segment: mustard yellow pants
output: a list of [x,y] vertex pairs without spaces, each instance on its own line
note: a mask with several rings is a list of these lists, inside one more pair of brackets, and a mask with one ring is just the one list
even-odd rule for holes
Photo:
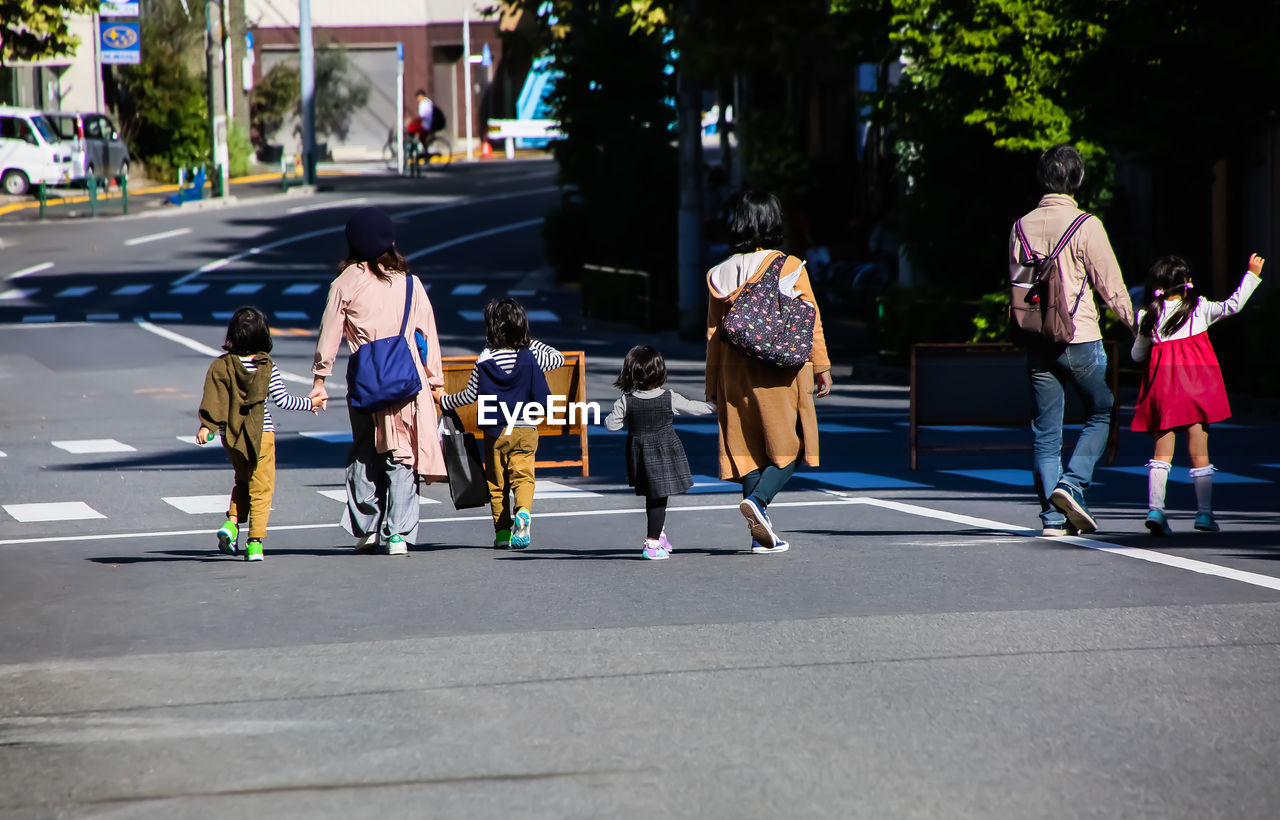
[[[484,436],[484,450],[485,472],[490,495],[495,532],[511,528],[515,510],[522,508],[532,510],[535,481],[535,465],[538,437],[536,427],[516,427],[508,434],[503,434],[496,437]],[[510,504],[509,496],[513,492],[515,499],[513,508]]]
[[224,446],[233,467],[235,480],[230,499],[227,518],[241,524],[247,519],[249,523],[248,539],[265,539],[275,485],[276,469],[274,432],[263,432],[257,463],[251,463],[239,452]]

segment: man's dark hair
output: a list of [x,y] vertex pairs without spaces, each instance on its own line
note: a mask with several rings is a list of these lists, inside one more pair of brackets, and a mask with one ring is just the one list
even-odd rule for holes
[[774,249],[783,242],[783,228],[781,207],[776,197],[768,192],[748,190],[742,193],[736,205],[730,225],[730,247],[734,253],[749,253],[757,249]]
[[423,89],[418,89],[415,95],[416,96],[421,96],[426,97],[427,95],[426,91]]
[[529,347],[531,341],[527,314],[523,306],[517,300],[510,298],[492,299],[483,310],[486,324],[486,343],[491,350],[512,349],[520,349]]
[[223,349],[232,354],[243,356],[271,352],[273,344],[268,321],[266,315],[256,307],[246,306],[235,311],[229,323]]
[[1037,177],[1045,192],[1072,195],[1080,188],[1084,177],[1084,168],[1080,154],[1072,145],[1063,143],[1053,146],[1044,152],[1039,161],[1037,171]]

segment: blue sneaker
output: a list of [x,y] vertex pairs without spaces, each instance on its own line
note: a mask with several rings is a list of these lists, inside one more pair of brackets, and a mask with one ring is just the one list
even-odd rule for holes
[[1194,527],[1197,531],[1208,532],[1219,532],[1220,528],[1213,514],[1207,513],[1198,513],[1195,519]]
[[767,546],[753,539],[751,549],[751,553],[756,554],[772,554],[786,552],[789,548],[789,542],[779,539],[775,540],[772,546]]
[[1070,524],[1078,529],[1081,534],[1094,533],[1097,529],[1096,521],[1084,503],[1083,493],[1066,484],[1059,484],[1050,496],[1049,501],[1066,516]]
[[519,550],[527,548],[531,542],[531,514],[529,510],[521,508],[515,514],[510,544],[510,549]]
[[772,527],[763,505],[753,496],[748,496],[739,504],[739,510],[747,521],[753,539],[761,545],[772,548],[779,540]]
[[233,554],[237,553],[238,526],[236,522],[228,519],[216,533],[219,550],[224,553]]
[[1172,530],[1163,511],[1156,509],[1151,509],[1146,517],[1145,525],[1153,536],[1162,537],[1172,535]]

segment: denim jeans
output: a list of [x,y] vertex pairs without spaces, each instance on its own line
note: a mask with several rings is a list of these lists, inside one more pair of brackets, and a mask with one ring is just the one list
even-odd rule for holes
[[[1027,366],[1035,401],[1035,415],[1032,420],[1035,485],[1041,508],[1040,516],[1044,527],[1061,527],[1065,525],[1065,516],[1048,502],[1048,497],[1059,484],[1065,484],[1083,493],[1088,489],[1095,466],[1105,450],[1109,434],[1114,399],[1107,382],[1107,355],[1101,341],[1065,345],[1037,345],[1028,349]],[[1065,390],[1069,387],[1077,392],[1086,410],[1086,420],[1064,472],[1062,465],[1062,432],[1065,398]]]

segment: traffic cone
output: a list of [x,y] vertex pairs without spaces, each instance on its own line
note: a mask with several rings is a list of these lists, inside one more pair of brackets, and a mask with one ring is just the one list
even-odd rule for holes
[[489,141],[485,140],[481,142],[481,159],[488,159],[492,158],[492,149]]

